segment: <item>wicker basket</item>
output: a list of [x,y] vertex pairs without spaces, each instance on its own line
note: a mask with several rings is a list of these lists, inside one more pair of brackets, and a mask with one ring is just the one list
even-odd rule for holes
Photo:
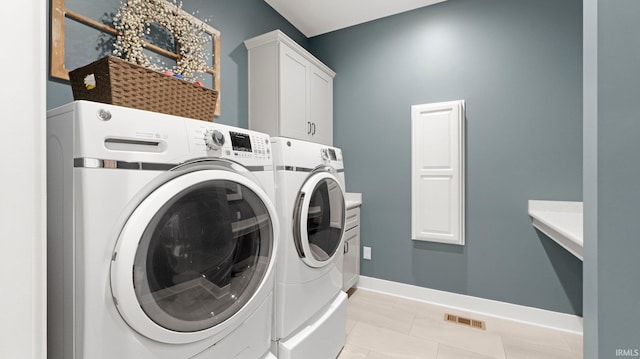
[[[203,87],[133,64],[112,56],[107,56],[88,65],[69,72],[74,100],[86,100],[145,110],[192,118],[207,121],[213,121],[218,95],[217,91]],[[85,86],[85,78],[93,74],[95,79],[95,87]]]

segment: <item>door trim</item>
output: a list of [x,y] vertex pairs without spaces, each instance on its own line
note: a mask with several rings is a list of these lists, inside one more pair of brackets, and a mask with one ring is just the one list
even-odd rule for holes
[[[338,178],[328,171],[321,170],[310,175],[302,186],[299,192],[294,205],[293,222],[293,236],[295,246],[301,260],[311,267],[320,268],[328,265],[334,261],[344,244],[344,239],[346,212],[346,204],[344,200],[344,195],[345,191]],[[309,214],[309,208],[311,199],[311,195],[316,186],[324,179],[329,179],[335,182],[339,186],[342,200],[342,206],[343,210],[342,217],[342,225],[340,241],[336,247],[336,250],[327,261],[320,261],[314,258],[311,253],[311,249],[307,232],[307,223],[306,219]]]

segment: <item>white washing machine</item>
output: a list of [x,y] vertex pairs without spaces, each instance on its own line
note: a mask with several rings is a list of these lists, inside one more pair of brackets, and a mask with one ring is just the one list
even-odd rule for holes
[[342,290],[342,269],[345,216],[345,184],[342,154],[340,149],[310,142],[278,137],[272,139],[276,171],[276,205],[279,213],[282,237],[276,275],[276,295],[274,339],[274,351],[279,359],[323,359],[336,358],[345,344],[345,335],[347,295]]
[[274,204],[274,178],[269,135],[218,124],[97,103],[79,101],[48,112],[48,357],[54,359],[134,358],[138,359],[275,358],[270,352],[272,334],[273,292],[279,233],[279,225]]

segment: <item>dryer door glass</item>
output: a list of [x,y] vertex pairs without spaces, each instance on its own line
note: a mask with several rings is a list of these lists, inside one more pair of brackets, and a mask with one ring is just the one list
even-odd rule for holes
[[224,321],[240,310],[251,298],[258,289],[267,270],[273,245],[272,219],[261,198],[252,190],[241,184],[225,180],[210,180],[184,189],[164,204],[151,220],[144,231],[135,256],[133,276],[135,291],[139,304],[148,317],[163,328],[179,332],[195,332],[215,326]]
[[[337,250],[341,247],[345,221],[345,205],[342,188],[331,175],[319,174],[317,179],[313,177],[306,183],[298,198],[296,215],[294,221],[296,236],[296,245],[299,253],[306,263],[317,267],[324,265],[332,259]],[[306,189],[310,184],[313,185],[310,191]]]

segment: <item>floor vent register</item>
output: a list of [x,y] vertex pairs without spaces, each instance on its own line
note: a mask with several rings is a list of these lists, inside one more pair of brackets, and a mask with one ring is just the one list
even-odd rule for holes
[[484,321],[476,320],[468,318],[458,316],[451,314],[446,313],[445,316],[445,321],[451,322],[470,327],[483,330],[486,330],[486,325]]

